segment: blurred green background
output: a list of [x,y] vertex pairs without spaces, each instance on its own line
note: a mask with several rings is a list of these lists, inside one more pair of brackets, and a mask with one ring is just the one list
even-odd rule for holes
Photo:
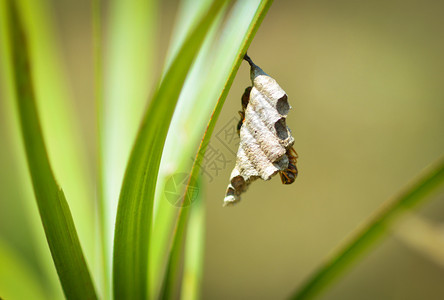
[[[254,182],[236,207],[222,208],[222,202],[235,156],[214,138],[237,115],[243,90],[249,85],[249,66],[245,63],[241,66],[222,112],[211,144],[232,161],[211,178],[204,175],[207,215],[203,299],[281,299],[287,297],[353,229],[429,164],[444,153],[444,1],[326,1],[274,1],[248,52],[253,60],[275,79],[287,93],[292,107],[287,122],[295,138],[295,148],[299,155],[298,165],[299,176],[294,184],[284,187],[277,176],[269,182]],[[444,292],[444,266],[429,256],[410,247],[401,236],[393,234],[361,261],[324,295],[322,299],[442,299]],[[90,1],[53,1],[51,3],[57,37],[62,51],[60,55],[69,77],[68,85],[74,99],[72,107],[81,124],[81,138],[88,155],[91,177],[95,175],[95,114],[94,109],[92,31]],[[1,145],[0,150],[0,235],[18,255],[24,255],[38,273],[45,267],[38,264],[36,245],[41,245],[42,236],[35,235],[37,219],[30,218],[31,212],[24,210],[25,202],[32,198],[32,190],[25,184],[26,166],[17,159],[18,147],[3,103],[0,118]],[[155,74],[160,74],[178,5],[176,1],[163,1],[160,6],[158,44],[152,46],[157,54]],[[441,195],[424,206],[416,213],[422,220],[440,225],[444,220],[444,200]],[[22,193],[16,193],[18,183]]]

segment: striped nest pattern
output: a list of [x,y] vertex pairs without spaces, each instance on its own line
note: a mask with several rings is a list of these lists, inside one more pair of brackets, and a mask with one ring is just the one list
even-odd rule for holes
[[240,195],[245,192],[249,184],[253,181],[259,178],[265,180],[269,180],[279,172],[287,170],[292,156],[288,154],[294,143],[294,138],[292,137],[290,129],[286,126],[286,118],[288,113],[291,108],[288,102],[288,98],[284,90],[279,86],[277,82],[249,59],[245,59],[250,62],[251,70],[250,74],[253,85],[251,88],[247,88],[246,93],[250,93],[244,113],[244,120],[240,122],[240,142],[237,154],[236,164],[231,174],[230,180],[224,200],[224,205],[229,205],[240,201]]

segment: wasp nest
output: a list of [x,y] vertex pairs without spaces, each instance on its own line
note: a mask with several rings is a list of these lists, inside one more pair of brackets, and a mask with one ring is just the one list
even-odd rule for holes
[[286,118],[290,108],[285,91],[279,86],[277,82],[251,61],[247,54],[245,58],[251,66],[251,78],[253,86],[246,89],[242,99],[241,119],[238,126],[240,141],[236,164],[232,172],[231,177],[224,200],[224,206],[240,201],[240,195],[245,191],[251,182],[259,178],[267,181],[279,172],[283,183],[290,184],[294,181],[297,175],[296,161],[297,154],[292,147],[295,142],[290,130],[286,125]]

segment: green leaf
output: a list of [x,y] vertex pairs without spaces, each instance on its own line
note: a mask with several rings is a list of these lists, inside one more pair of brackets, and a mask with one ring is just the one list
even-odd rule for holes
[[104,239],[106,267],[111,270],[114,231],[119,195],[129,156],[140,125],[148,96],[153,88],[155,61],[156,38],[157,20],[159,13],[157,0],[130,0],[126,1],[112,0],[109,4],[109,10],[106,27],[106,51],[99,54],[103,60],[103,80],[103,97],[98,100],[99,146],[100,172],[101,178],[100,207],[104,232]]
[[[231,62],[231,68],[225,78],[225,83],[218,99],[217,105],[212,114],[204,136],[202,140],[192,168],[191,175],[184,194],[183,201],[191,201],[188,196],[190,193],[189,188],[197,186],[197,180],[204,155],[216,122],[232,83],[242,61],[244,55],[272,2],[273,1],[249,2],[240,1],[234,8],[234,16],[231,17],[226,29],[230,32],[233,28],[242,28],[239,23],[246,19],[251,20],[248,27],[244,33],[241,29],[238,32],[242,35],[237,43],[233,42],[229,43],[225,41],[221,45],[228,45],[236,50],[228,53],[232,55],[231,57],[226,55],[227,51],[219,53],[211,57],[211,63],[218,64],[222,64],[228,58]],[[190,207],[182,204],[174,226],[174,233],[171,247],[169,251],[167,266],[163,283],[162,298],[167,299],[174,298],[175,285],[179,272],[179,265],[182,246],[182,242],[188,218]],[[255,11],[254,15],[249,19],[244,13],[246,8],[251,11]],[[214,67],[218,72],[221,68]],[[202,99],[207,99],[207,97],[198,97]],[[209,77],[214,80],[214,75]]]
[[[160,299],[176,299],[175,291],[176,293],[176,282],[179,274],[180,262],[181,255],[182,245],[191,207],[190,205],[186,205],[188,206],[181,207],[179,212],[178,219],[175,229],[169,257],[167,264],[167,266],[162,288],[160,295]],[[203,199],[194,199],[193,195],[187,195],[183,197],[185,202],[200,201]],[[200,191],[200,185],[196,179],[194,188]]]
[[10,4],[10,25],[11,49],[13,64],[13,73],[17,104],[25,149],[37,204],[51,253],[66,297],[70,299],[97,299],[93,285],[81,248],[70,211],[63,192],[58,185],[52,172],[44,142],[35,101],[27,44],[22,26],[19,20],[15,4]]
[[426,171],[422,176],[408,186],[403,192],[393,199],[388,201],[366,222],[357,231],[330,257],[326,261],[291,297],[291,299],[309,299],[319,294],[343,273],[354,262],[379,241],[388,234],[388,230],[399,217],[407,212],[414,206],[432,195],[440,187],[444,185],[444,158],[442,158],[429,168]]
[[[3,158],[1,174],[0,189],[2,193],[1,197],[9,201],[1,201],[0,226],[0,234],[6,242],[16,244],[15,251],[20,252],[29,257],[29,264],[34,266],[34,270],[39,274],[39,279],[47,292],[52,291],[52,298],[63,298],[63,291],[50,253],[39,213],[37,209],[31,179],[29,174],[19,121],[19,116],[16,103],[13,73],[13,64],[10,50],[8,1],[0,0],[0,71],[2,99],[0,128],[6,124],[8,131],[1,133],[3,146],[0,154]],[[5,216],[13,217],[9,224],[5,223],[9,218]],[[22,241],[20,246],[12,240]],[[19,218],[15,218],[15,214],[20,214]]]
[[27,50],[33,74],[35,102],[39,115],[40,125],[52,171],[58,182],[62,186],[68,202],[77,232],[83,248],[86,261],[91,268],[91,273],[95,273],[95,252],[97,240],[95,230],[90,230],[96,225],[94,200],[95,196],[94,185],[94,177],[83,138],[80,131],[81,127],[80,120],[66,74],[63,61],[62,52],[56,38],[57,28],[53,19],[53,7],[45,0],[28,1],[24,0],[13,1],[17,7],[23,26],[26,30]]
[[[239,47],[235,58],[232,62],[229,74],[226,80],[210,119],[208,123],[207,128],[203,137],[195,160],[192,167],[190,177],[191,179],[196,178],[199,173],[205,153],[206,147],[209,143],[218,118],[226,98],[233,82],[236,74],[251,42],[260,25],[273,1],[271,0],[262,0],[258,6],[243,41]],[[193,185],[192,180],[189,184]]]
[[[153,229],[150,238],[150,249],[149,253],[151,262],[149,266],[149,278],[151,286],[151,298],[157,297],[161,287],[167,261],[167,251],[172,235],[173,219],[177,217],[178,209],[167,200],[165,188],[168,181],[176,174],[183,173],[184,175],[188,171],[197,146],[195,145],[201,141],[194,138],[196,130],[200,133],[205,122],[201,115],[208,116],[209,112],[206,108],[211,101],[207,98],[200,97],[201,88],[206,84],[213,85],[215,84],[208,75],[208,69],[211,65],[207,59],[215,54],[212,48],[217,33],[224,17],[227,5],[225,5],[216,18],[207,34],[199,52],[189,72],[179,97],[169,129],[160,165],[154,202],[153,223]],[[176,52],[196,23],[212,2],[208,0],[185,0],[181,2],[180,15],[176,22],[175,37],[170,48],[170,53]],[[191,118],[195,122],[190,126],[186,126]],[[167,58],[167,65],[173,59]],[[179,195],[184,190],[177,190]],[[183,147],[176,147],[179,143]]]
[[195,300],[200,299],[201,288],[203,276],[204,253],[205,243],[205,204],[203,201],[203,192],[200,188],[198,198],[194,200],[192,210],[191,208],[187,229],[187,237],[185,243],[184,272],[182,283],[181,295],[181,299]]
[[116,221],[114,245],[113,270],[114,298],[119,299],[145,299],[147,295],[147,282],[148,248],[152,217],[153,201],[160,160],[168,129],[181,88],[185,80],[186,76],[210,26],[222,7],[225,1],[214,1],[209,9],[200,20],[197,25],[185,41],[164,77],[152,99],[144,117],[127,166],[120,196]]
[[98,217],[99,237],[98,245],[100,243],[101,253],[98,260],[98,265],[101,271],[96,279],[99,294],[105,299],[111,299],[111,254],[112,244],[107,240],[112,238],[112,233],[107,234],[112,226],[107,227],[106,216],[106,202],[104,197],[103,168],[102,150],[103,151],[101,138],[103,103],[104,98],[103,93],[103,71],[102,40],[101,27],[102,17],[101,12],[102,8],[100,0],[92,0],[92,18],[93,32],[92,30],[93,46],[94,74],[94,91],[96,120],[96,140],[97,162],[97,170],[96,195]]
[[174,27],[173,31],[171,35],[170,42],[167,53],[165,63],[164,70],[169,69],[172,61],[183,44],[190,31],[194,28],[199,20],[208,9],[212,1],[213,0],[181,0],[179,6],[178,11],[178,15],[176,18]]

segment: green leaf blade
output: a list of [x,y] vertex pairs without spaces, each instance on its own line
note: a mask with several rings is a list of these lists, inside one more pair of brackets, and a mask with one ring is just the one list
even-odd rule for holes
[[130,157],[123,183],[117,213],[114,246],[113,268],[114,298],[119,299],[145,299],[147,295],[147,285],[148,243],[152,218],[153,200],[161,156],[168,129],[176,103],[187,74],[204,38],[206,33],[225,1],[215,1],[188,37],[165,75],[146,112]]
[[[257,7],[246,32],[244,36],[237,45],[237,51],[236,56],[231,58],[232,62],[231,68],[228,74],[224,85],[212,114],[203,138],[202,138],[197,155],[194,161],[189,179],[184,195],[189,195],[189,187],[196,187],[198,183],[199,174],[206,148],[209,142],[216,123],[235,76],[245,54],[253,38],[268,10],[273,2],[265,0],[258,3]],[[180,273],[178,269],[180,260],[183,240],[190,212],[194,207],[183,206],[183,202],[174,224],[174,231],[171,246],[169,250],[168,257],[167,267],[163,281],[162,290],[162,298],[167,299],[173,299],[175,288],[175,284]],[[237,3],[247,9],[249,5],[254,5],[254,3]],[[236,18],[234,18],[233,23],[236,24]],[[181,197],[185,201],[187,196]],[[198,287],[194,287],[194,290],[198,289]]]
[[70,299],[97,299],[96,293],[86,264],[71,214],[63,192],[59,187],[52,172],[43,138],[36,106],[27,45],[25,35],[17,13],[16,7],[10,3],[10,22],[9,27],[10,31],[12,60],[14,64],[13,74],[17,104],[23,140],[36,200],[48,243],[58,275],[66,297]]
[[[240,46],[235,59],[232,64],[230,71],[223,88],[218,98],[218,100],[207,126],[205,133],[203,137],[191,170],[190,178],[196,178],[200,171],[206,148],[209,143],[217,121],[235,77],[249,46],[253,40],[254,36],[272,3],[274,0],[262,0],[259,5],[247,31],[247,33]],[[188,186],[187,189],[185,193],[188,193]]]
[[103,37],[104,48],[97,60],[103,59],[103,67],[98,71],[103,71],[102,80],[97,86],[103,85],[103,90],[97,101],[99,144],[98,156],[101,160],[99,168],[101,184],[99,204],[100,208],[102,226],[105,233],[103,237],[104,242],[106,267],[111,276],[113,241],[116,215],[120,191],[128,159],[141,122],[146,104],[147,96],[153,88],[155,61],[155,49],[159,10],[157,0],[140,1],[136,0],[127,1],[111,0],[108,5],[108,11],[106,19],[106,33]]
[[[195,300],[200,299],[203,276],[204,253],[205,249],[205,204],[202,196],[198,196],[200,197],[194,202],[193,207],[190,213],[187,229],[187,237],[185,242],[184,257],[184,272],[181,291],[181,299]],[[202,189],[198,194],[202,195]]]

